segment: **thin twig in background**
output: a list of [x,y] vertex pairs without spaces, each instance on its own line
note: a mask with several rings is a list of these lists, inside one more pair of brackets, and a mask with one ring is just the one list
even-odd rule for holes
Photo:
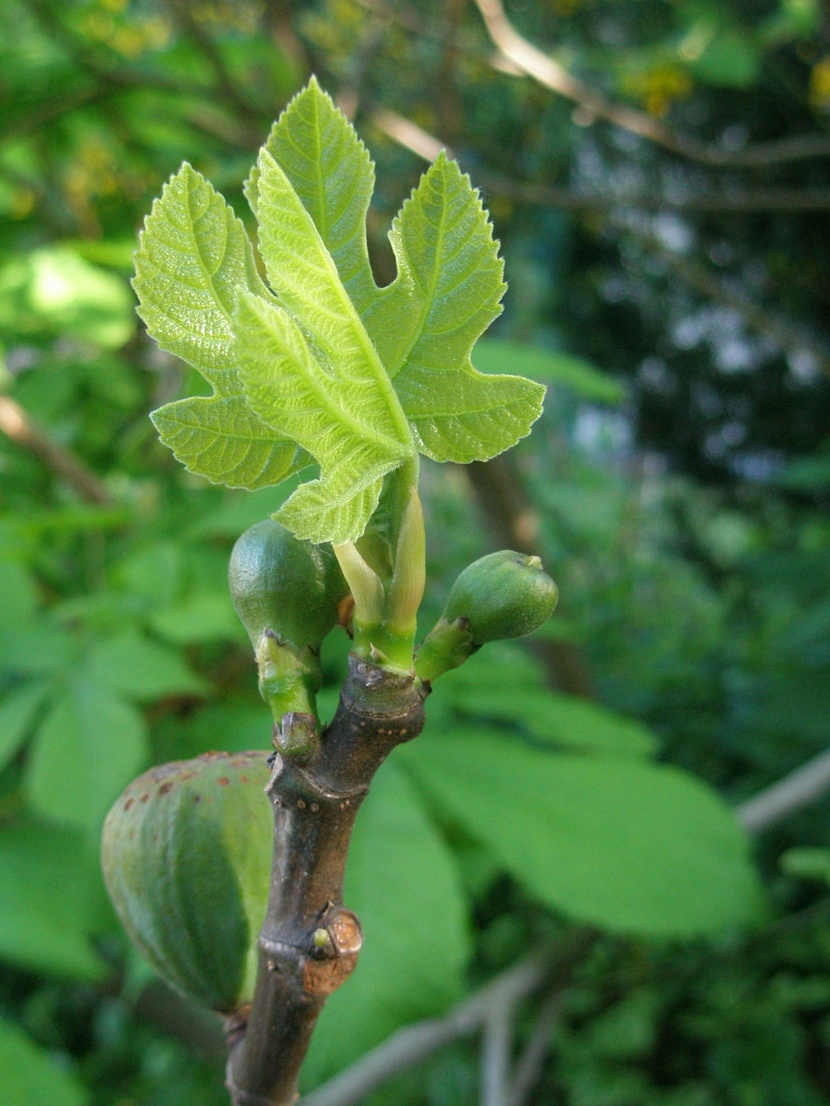
[[565,982],[594,939],[592,934],[580,933],[577,940],[561,953],[558,962],[550,950],[536,954],[516,964],[461,1002],[443,1018],[424,1021],[402,1029],[330,1081],[302,1099],[301,1106],[352,1106],[389,1079],[416,1066],[452,1041],[471,1036],[478,1032],[493,1010],[516,1004],[536,991],[548,981]]
[[830,377],[830,353],[809,335],[802,332],[787,320],[759,305],[735,288],[730,286],[693,259],[681,256],[663,248],[649,238],[647,246],[657,252],[667,267],[689,286],[694,288],[716,303],[724,304],[737,312],[748,327],[768,337],[783,351],[795,352],[806,351],[826,375]]
[[507,1092],[509,1078],[514,1025],[515,1002],[504,1002],[493,1007],[484,1022],[481,1043],[480,1078],[480,1106],[507,1106]]
[[555,1025],[561,1011],[562,1001],[561,990],[554,990],[548,996],[538,1014],[530,1038],[515,1065],[507,1097],[507,1106],[525,1106],[540,1077]]
[[712,167],[762,167],[790,161],[830,156],[830,139],[821,134],[807,134],[753,145],[737,152],[702,142],[692,137],[673,130],[647,113],[609,98],[575,77],[562,65],[540,50],[519,34],[508,20],[501,0],[474,0],[494,44],[514,66],[551,91],[577,104],[586,122],[602,118],[681,157]]
[[[801,212],[830,209],[830,189],[751,189],[727,193],[716,191],[704,192],[696,191],[683,196],[639,191],[591,193],[537,183],[512,180],[478,163],[474,168],[475,183],[489,193],[502,196],[516,203],[580,212],[602,212],[625,208],[638,208],[648,210],[673,210],[694,213],[753,213],[779,211]],[[425,161],[432,162],[442,150],[454,157],[453,151],[439,138],[400,114],[384,107],[378,107],[368,116],[377,129],[398,144]]]
[[53,440],[31,418],[23,408],[8,396],[0,396],[0,430],[12,441],[39,457],[54,474],[68,483],[87,501],[104,506],[113,505],[114,501],[104,483],[73,453]]
[[830,750],[826,750],[778,781],[743,803],[736,808],[737,817],[747,831],[754,834],[760,833],[793,814],[818,801],[830,791]]

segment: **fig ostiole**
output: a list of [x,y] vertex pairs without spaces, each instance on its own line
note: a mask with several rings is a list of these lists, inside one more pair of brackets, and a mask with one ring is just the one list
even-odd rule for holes
[[173,987],[208,1008],[227,1014],[251,1001],[256,974],[257,938],[265,915],[272,853],[272,811],[262,792],[270,777],[266,750],[233,754],[217,753],[154,767],[131,783],[111,809],[105,821],[102,844],[103,872],[113,905],[128,934],[156,971]]

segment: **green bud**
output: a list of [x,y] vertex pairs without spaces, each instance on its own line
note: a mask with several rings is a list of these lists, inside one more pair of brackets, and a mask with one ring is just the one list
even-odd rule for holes
[[310,646],[316,649],[339,620],[341,601],[347,596],[349,589],[330,547],[299,540],[278,522],[269,518],[249,528],[236,542],[230,558],[229,583],[233,603],[256,651],[266,631],[298,647]]
[[534,631],[548,619],[555,609],[558,598],[557,586],[544,570],[540,558],[507,550],[484,556],[463,570],[452,587],[442,618],[447,624],[459,619],[466,619],[476,647],[494,640],[519,637]]
[[156,766],[131,783],[112,808],[105,821],[102,844],[103,871],[112,902],[128,934],[156,971],[176,989],[209,1008],[226,1014],[251,1000],[256,976],[258,935],[267,902],[272,846],[272,810],[262,791],[270,778],[266,751],[234,754],[212,753],[190,760]]

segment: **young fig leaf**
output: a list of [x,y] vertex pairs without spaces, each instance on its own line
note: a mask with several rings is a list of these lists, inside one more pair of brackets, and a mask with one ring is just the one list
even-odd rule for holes
[[146,221],[135,257],[136,274],[133,283],[140,302],[139,310],[151,336],[166,350],[189,362],[214,386],[213,397],[194,397],[167,404],[151,415],[162,440],[190,470],[215,482],[251,490],[276,484],[310,462],[294,442],[281,437],[258,419],[246,402],[234,363],[232,316],[239,288],[245,288],[255,295],[270,295],[257,272],[252,247],[243,226],[224,200],[200,174],[185,163],[166,185]]
[[298,488],[280,512],[279,519],[301,539],[339,544],[359,539],[378,505],[384,477],[405,465],[415,480],[418,452],[438,461],[487,460],[525,437],[541,410],[544,387],[518,376],[478,374],[470,360],[474,342],[499,313],[504,288],[498,246],[479,196],[454,162],[441,154],[401,209],[390,234],[399,272],[394,283],[380,290],[373,279],[366,243],[366,218],[374,182],[374,166],[355,130],[313,78],[275,123],[245,189],[259,226],[259,244],[271,289],[260,280],[244,228],[209,184],[187,165],[170,181],[148,220],[137,256],[136,288],[148,329],[161,346],[186,358],[214,384],[215,396],[179,401],[153,414],[162,438],[191,470],[228,485],[254,488],[276,483],[315,459],[321,478]]
[[[307,86],[295,96],[272,128],[264,148],[282,168],[318,231],[335,264],[344,287],[357,310],[362,313],[377,293],[369,261],[366,239],[366,218],[375,183],[374,166],[368,151],[353,127],[312,76]],[[254,213],[258,215],[258,193],[259,167],[255,166],[246,184],[245,193]]]

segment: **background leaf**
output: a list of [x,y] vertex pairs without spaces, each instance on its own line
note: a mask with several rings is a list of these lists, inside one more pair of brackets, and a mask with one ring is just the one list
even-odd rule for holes
[[11,690],[0,702],[0,768],[4,767],[15,754],[20,746],[29,734],[39,711],[48,693],[49,685],[42,682],[33,682]]
[[71,1073],[65,1070],[49,1057],[48,1053],[7,1020],[0,1018],[0,1068],[3,1072],[3,1093],[5,1106],[31,1106],[35,1103],[47,1103],[51,1106],[83,1106],[90,1101],[90,1094]]
[[106,687],[81,677],[73,682],[50,709],[35,738],[26,776],[27,790],[34,809],[53,819],[96,831],[111,804],[123,788],[145,765],[147,756],[146,727],[140,714]]
[[451,817],[491,850],[503,866],[533,894],[571,918],[622,933],[689,938],[747,924],[758,918],[759,892],[744,835],[727,806],[703,784],[675,768],[619,759],[611,760],[547,754],[483,731],[424,741],[420,748],[402,750],[408,769]]
[[4,827],[0,835],[0,957],[30,969],[86,980],[100,980],[107,972],[106,966],[96,953],[89,938],[100,929],[103,890],[98,865],[97,848],[90,848],[80,832],[48,822],[28,822]]

